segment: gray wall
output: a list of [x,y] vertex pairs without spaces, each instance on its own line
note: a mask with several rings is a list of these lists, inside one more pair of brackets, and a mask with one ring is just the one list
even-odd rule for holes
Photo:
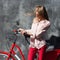
[[[49,18],[51,22],[51,24],[50,28],[47,33],[48,38],[47,39],[51,37],[51,35],[60,36],[60,23],[59,25],[60,21],[60,0],[0,0],[0,49],[4,50],[8,50],[9,48],[7,47],[11,46],[12,41],[11,43],[7,38],[6,40],[6,36],[12,33],[11,30],[12,30],[18,27],[21,27],[25,29],[30,29],[33,17],[35,16],[32,15],[27,14],[29,13],[33,13],[33,8],[37,5],[44,5],[45,6],[48,13]],[[21,45],[21,48],[26,58],[28,51],[27,53],[28,49],[28,47],[27,49],[28,45],[26,41],[25,42],[24,35],[23,37],[20,33],[20,35],[18,35],[17,43],[20,47]],[[19,22],[19,26],[15,23],[18,21]]]

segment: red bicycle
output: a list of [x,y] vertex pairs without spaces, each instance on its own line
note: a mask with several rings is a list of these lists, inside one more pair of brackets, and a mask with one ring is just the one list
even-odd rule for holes
[[[2,59],[2,60],[25,60],[24,54],[22,52],[21,48],[16,44],[17,34],[15,33],[14,35],[15,35],[15,39],[14,42],[12,44],[9,50],[9,52],[6,51],[2,51],[0,50],[0,60]],[[60,60],[60,49],[54,49],[54,50],[51,50],[51,48],[50,49],[48,48],[50,51],[46,51],[45,55],[44,55],[44,60]],[[14,50],[14,48],[17,48],[17,50],[19,51],[19,54],[21,55],[19,56],[16,54],[16,51]],[[26,36],[26,35],[25,35]],[[25,38],[26,38],[26,37]],[[21,57],[20,56],[21,56]]]
[[[9,52],[0,50],[0,60],[2,59],[3,60],[25,60],[25,58],[23,54],[21,49],[20,48],[16,43],[17,37],[17,32],[15,30],[13,35],[16,37],[12,37],[15,39],[11,46],[9,50]],[[15,50],[15,48],[16,48],[20,55],[21,56],[18,56]],[[11,39],[10,37],[9,39]]]

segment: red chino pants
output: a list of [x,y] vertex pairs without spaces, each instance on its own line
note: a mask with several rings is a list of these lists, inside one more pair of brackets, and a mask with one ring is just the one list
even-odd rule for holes
[[37,52],[38,54],[38,60],[43,60],[43,56],[45,53],[46,49],[46,45],[44,46],[43,47],[39,49],[30,47],[29,49],[28,56],[28,60],[34,60],[34,59],[36,55]]

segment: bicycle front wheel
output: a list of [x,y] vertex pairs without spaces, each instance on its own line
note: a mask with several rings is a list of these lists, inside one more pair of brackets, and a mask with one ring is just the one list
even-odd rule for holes
[[0,50],[0,60],[14,60],[16,59],[12,57],[8,59],[8,54],[10,53],[6,52],[1,52]]

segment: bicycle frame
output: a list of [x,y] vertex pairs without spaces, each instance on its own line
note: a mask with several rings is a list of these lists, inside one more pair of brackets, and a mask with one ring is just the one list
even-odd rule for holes
[[16,30],[12,31],[16,34],[13,35],[16,37],[10,48],[10,51],[9,52],[1,51],[0,52],[2,54],[4,54],[8,56],[6,59],[7,60],[9,60],[11,58],[14,60],[16,59],[12,56],[14,56],[19,60],[21,60],[16,54],[15,50],[14,52],[14,47],[16,47],[18,49],[20,56],[21,54],[22,60],[25,60],[25,58],[20,48],[16,43],[17,38],[17,34],[18,34]]
[[1,51],[0,52],[1,53],[5,54],[9,57],[5,60],[9,60],[9,58],[13,58],[13,60],[15,60],[15,58],[11,55],[13,55],[19,60],[21,59],[17,56],[15,51],[13,50],[15,46],[17,48],[22,58],[22,60],[25,60],[25,58],[20,48],[17,44],[13,43],[11,47],[9,52],[5,52]]
[[[25,58],[20,48],[17,44],[13,43],[11,48],[10,51],[10,53],[11,51],[14,55],[15,53],[13,49],[15,46],[17,48],[19,52],[22,57],[22,60],[25,60]],[[17,56],[16,55],[16,57],[17,57]]]

